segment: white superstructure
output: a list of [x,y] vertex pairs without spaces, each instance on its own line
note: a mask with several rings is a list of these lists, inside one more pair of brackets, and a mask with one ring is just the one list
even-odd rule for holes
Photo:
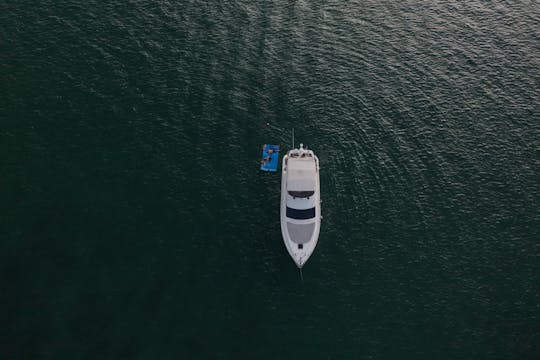
[[281,226],[282,234],[287,250],[299,268],[303,266],[312,254],[318,241],[321,219],[319,167],[319,161],[312,150],[304,149],[301,143],[300,148],[291,150],[283,157],[282,164],[281,209]]

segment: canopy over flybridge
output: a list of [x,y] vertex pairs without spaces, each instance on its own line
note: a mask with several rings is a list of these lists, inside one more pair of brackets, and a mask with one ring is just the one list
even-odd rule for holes
[[300,192],[307,191],[315,191],[316,164],[313,158],[290,158],[288,161],[288,170],[287,191],[296,191]]

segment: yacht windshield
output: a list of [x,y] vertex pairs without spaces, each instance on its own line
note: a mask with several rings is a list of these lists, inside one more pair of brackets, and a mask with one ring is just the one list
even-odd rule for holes
[[315,218],[315,208],[306,209],[298,210],[300,209],[295,209],[288,207],[286,207],[286,216],[289,218],[300,220]]
[[314,191],[288,191],[289,195],[290,195],[294,198],[307,198],[311,197],[314,193]]

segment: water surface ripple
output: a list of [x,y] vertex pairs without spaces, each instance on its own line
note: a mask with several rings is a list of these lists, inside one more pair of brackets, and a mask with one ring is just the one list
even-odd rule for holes
[[[1,169],[0,319],[2,324],[0,357],[7,359],[137,358],[382,359],[533,359],[540,351],[540,188],[539,175],[540,135],[540,6],[534,1],[260,1],[205,2],[201,1],[22,1],[0,3]],[[260,145],[269,142],[290,148],[290,128],[296,129],[296,138],[319,154],[324,216],[319,245],[300,278],[282,243],[279,224],[279,175],[259,172]]]

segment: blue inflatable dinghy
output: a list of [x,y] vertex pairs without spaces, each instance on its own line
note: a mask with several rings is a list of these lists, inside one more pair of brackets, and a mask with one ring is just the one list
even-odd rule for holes
[[265,144],[262,150],[262,156],[261,165],[260,169],[264,171],[277,171],[278,162],[279,154],[279,145]]

